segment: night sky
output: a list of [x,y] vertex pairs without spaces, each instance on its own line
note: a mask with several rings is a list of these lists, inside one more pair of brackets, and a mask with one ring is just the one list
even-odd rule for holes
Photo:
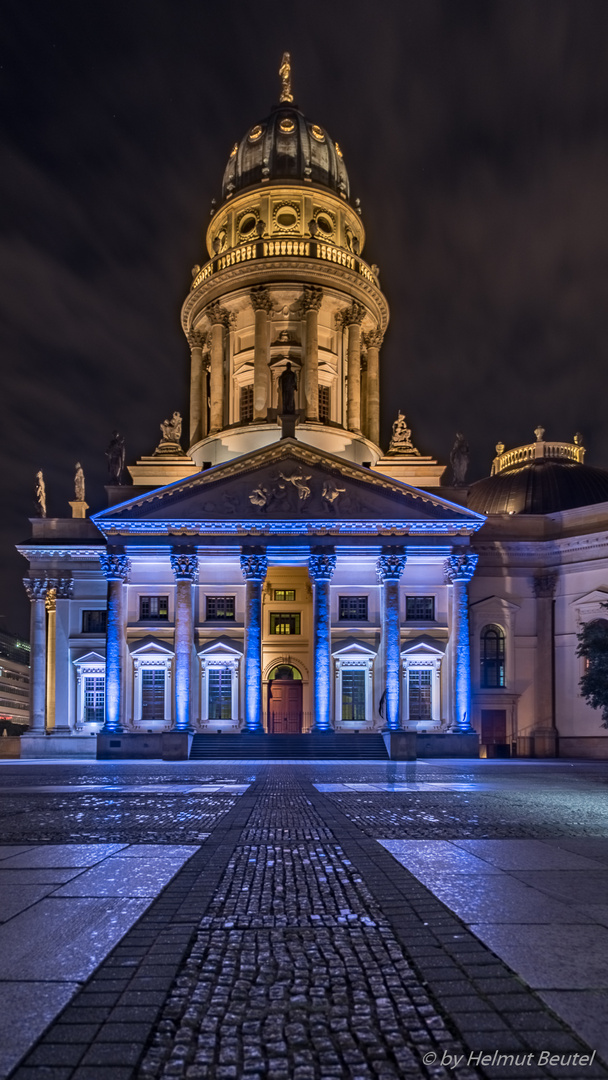
[[296,104],[339,140],[368,233],[364,258],[379,265],[392,316],[382,356],[383,444],[399,405],[405,412],[420,450],[446,460],[457,429],[464,431],[472,450],[470,480],[487,474],[499,438],[509,447],[530,441],[539,421],[558,440],[583,431],[588,463],[608,467],[606,364],[608,345],[608,3],[604,0],[309,0],[289,3],[159,0],[5,0],[0,55],[2,147],[0,265],[0,323],[3,397],[0,626],[26,631],[30,610],[20,581],[28,566],[13,546],[28,536],[37,468],[45,471],[49,516],[69,516],[75,461],[83,462],[91,512],[104,507],[105,451],[114,426],[126,436],[128,462],[154,450],[160,421],[176,408],[188,415],[189,350],[179,327],[179,310],[191,280],[190,267],[207,260],[202,240],[231,146],[277,102],[281,54],[291,50]]

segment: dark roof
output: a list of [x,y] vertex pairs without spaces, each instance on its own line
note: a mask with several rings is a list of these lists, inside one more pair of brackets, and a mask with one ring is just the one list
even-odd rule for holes
[[268,117],[251,127],[232,151],[225,170],[222,189],[223,199],[248,187],[267,181],[306,181],[328,187],[347,198],[349,197],[349,182],[341,151],[323,128],[309,120],[294,104],[281,104],[276,106]]
[[471,486],[468,503],[469,509],[486,514],[512,513],[517,514],[548,514],[599,503],[608,502],[608,471],[572,461],[562,461],[546,458],[515,465],[496,474],[476,482]]

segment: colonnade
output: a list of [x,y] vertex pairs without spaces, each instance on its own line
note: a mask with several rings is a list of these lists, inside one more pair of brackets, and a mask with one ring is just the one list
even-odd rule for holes
[[[383,338],[380,328],[362,334],[362,324],[367,310],[361,303],[353,301],[334,316],[336,327],[344,336],[344,351],[346,370],[346,428],[356,434],[362,434],[378,446],[380,435],[379,388],[379,351]],[[227,332],[235,327],[236,316],[217,300],[205,309],[210,325],[208,333],[192,330],[188,337],[191,352],[190,439],[191,446],[224,428],[225,394],[224,362]],[[307,422],[319,422],[319,366],[318,321],[324,293],[320,286],[305,284],[298,306],[298,314],[304,325],[304,339],[302,383],[303,419]],[[270,288],[264,285],[250,288],[249,297],[254,316],[253,401],[253,421],[266,421],[270,405],[269,392],[269,370],[271,321],[274,305]],[[362,380],[365,396],[365,409],[362,400]],[[363,371],[363,355],[367,365]]]
[[[376,573],[382,585],[381,642],[386,729],[398,730],[401,720],[401,631],[399,605],[399,582],[406,564],[406,554],[401,547],[386,549],[376,560]],[[313,662],[315,731],[331,730],[331,629],[330,584],[338,559],[332,547],[311,550],[307,567],[313,586]],[[250,733],[262,732],[262,588],[268,571],[268,559],[263,548],[243,548],[239,561],[246,586],[244,642],[245,700],[245,727]],[[470,683],[470,656],[467,585],[474,573],[478,556],[467,553],[450,556],[445,563],[446,582],[452,586],[451,623],[453,711],[452,731],[471,732]],[[194,552],[177,549],[169,556],[176,583],[175,628],[175,729],[185,731],[192,729],[190,716],[192,653],[194,642],[193,587],[198,579],[198,560]],[[122,660],[125,644],[123,595],[130,568],[130,559],[122,553],[110,551],[99,556],[108,585],[106,672],[106,732],[122,731]],[[32,604],[32,730],[45,731],[44,672],[46,657],[45,601],[48,589],[37,578],[26,583]]]

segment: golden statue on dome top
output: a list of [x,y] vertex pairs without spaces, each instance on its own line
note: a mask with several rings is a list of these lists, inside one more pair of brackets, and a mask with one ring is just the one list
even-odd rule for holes
[[291,61],[289,52],[284,52],[279,70],[279,73],[282,83],[280,98],[280,103],[292,103],[294,99],[292,91],[291,80]]

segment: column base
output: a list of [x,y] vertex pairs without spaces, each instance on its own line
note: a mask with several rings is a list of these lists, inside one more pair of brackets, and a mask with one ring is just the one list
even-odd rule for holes
[[254,727],[244,727],[241,732],[242,735],[265,735],[266,733],[264,728],[261,723]]

